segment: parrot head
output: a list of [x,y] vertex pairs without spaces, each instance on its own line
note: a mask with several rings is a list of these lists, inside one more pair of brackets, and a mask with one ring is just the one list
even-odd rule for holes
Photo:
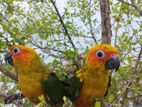
[[92,67],[92,68],[95,67],[100,69],[100,68],[104,70],[105,69],[110,70],[115,69],[117,71],[120,65],[120,60],[118,55],[119,53],[118,49],[110,45],[106,44],[98,44],[100,45],[96,45],[92,47],[89,49],[86,61],[86,65]]
[[21,45],[15,45],[10,47],[8,52],[6,53],[5,57],[5,61],[10,64],[12,65],[21,64],[26,64],[30,62],[31,62],[32,59],[36,56],[37,56],[36,52],[34,51],[35,50],[27,46]]

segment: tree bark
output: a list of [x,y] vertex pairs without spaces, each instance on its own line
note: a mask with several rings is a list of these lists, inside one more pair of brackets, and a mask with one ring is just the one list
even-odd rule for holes
[[112,31],[111,30],[110,15],[110,9],[109,0],[100,0],[100,4],[101,14],[101,19],[102,33],[102,39],[101,43],[104,44],[111,44]]

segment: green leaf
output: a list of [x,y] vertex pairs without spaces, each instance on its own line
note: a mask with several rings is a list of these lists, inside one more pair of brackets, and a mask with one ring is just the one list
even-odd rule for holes
[[111,95],[109,95],[108,100],[110,102],[112,102],[114,100],[115,96]]
[[101,107],[101,101],[96,101],[94,107]]

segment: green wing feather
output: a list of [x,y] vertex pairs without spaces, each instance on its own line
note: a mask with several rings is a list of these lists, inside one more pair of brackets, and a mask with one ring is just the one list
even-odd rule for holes
[[61,80],[59,80],[57,76],[53,73],[51,73],[47,76],[48,77],[44,79],[43,82],[43,87],[44,91],[47,95],[49,99],[51,102],[52,103],[57,104],[58,103],[62,103],[63,101],[63,96],[66,96],[67,94],[67,92],[64,85]]
[[69,96],[71,101],[74,102],[75,101],[79,91],[81,87],[83,82],[81,81],[79,77],[73,76],[69,89]]
[[105,94],[106,97],[108,94],[109,89],[111,84],[111,76],[110,74],[109,79],[107,90]]

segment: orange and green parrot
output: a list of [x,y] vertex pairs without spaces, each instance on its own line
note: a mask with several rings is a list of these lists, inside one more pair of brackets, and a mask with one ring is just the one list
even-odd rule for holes
[[54,73],[50,71],[40,59],[40,58],[36,52],[35,51],[35,50],[27,46],[19,45],[14,45],[9,48],[9,52],[7,53],[5,57],[8,63],[12,65],[14,65],[17,70],[18,74],[18,82],[23,95],[29,99],[32,102],[36,104],[40,103],[39,98],[42,95],[44,95],[46,101],[52,105],[53,106],[63,103],[63,96],[66,96],[67,93],[66,88],[63,82],[60,80],[58,78]]
[[119,53],[118,49],[110,45],[106,44],[98,44],[100,45],[96,45],[90,48],[87,55],[85,63],[85,66],[75,73],[74,78],[73,76],[72,82],[69,89],[70,97],[71,101],[73,102],[75,107],[94,107],[95,102],[97,98],[103,98],[107,92],[108,88],[108,86],[110,83],[110,74],[109,70],[118,70],[118,69],[120,65],[120,60],[118,55]]

